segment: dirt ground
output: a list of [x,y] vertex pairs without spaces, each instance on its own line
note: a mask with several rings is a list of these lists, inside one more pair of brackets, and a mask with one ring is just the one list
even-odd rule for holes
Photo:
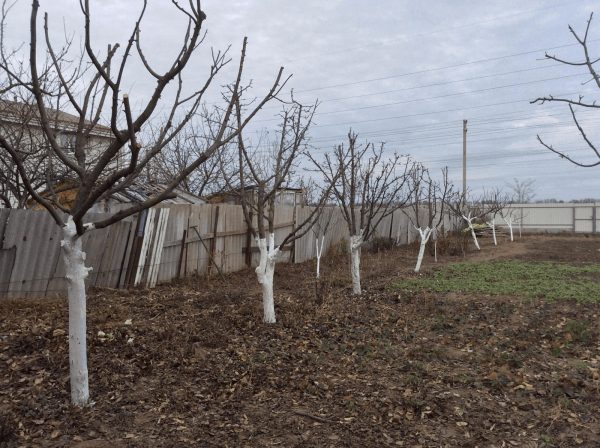
[[[324,281],[316,295],[313,262],[297,265],[278,264],[275,277],[276,325],[263,325],[260,292],[252,270],[229,275],[225,280],[201,278],[145,291],[95,291],[90,295],[88,309],[90,387],[93,405],[82,410],[69,405],[67,315],[65,300],[0,301],[0,446],[104,448],[137,447],[370,447],[393,446],[416,447],[600,447],[600,304],[455,294],[402,293],[392,287],[395,280],[412,275],[416,248],[399,248],[363,255],[364,296],[357,298],[350,295],[348,268],[344,256],[328,257],[322,267]],[[484,240],[481,253],[467,255],[468,260],[509,258],[600,263],[600,239],[570,236],[527,236],[513,244],[503,240],[497,249]],[[437,266],[461,258],[444,257]],[[425,258],[426,271],[434,265],[432,258]]]

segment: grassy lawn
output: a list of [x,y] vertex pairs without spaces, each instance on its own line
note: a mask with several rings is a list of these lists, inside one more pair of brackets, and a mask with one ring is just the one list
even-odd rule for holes
[[405,290],[426,290],[438,292],[452,292],[475,293],[530,298],[563,299],[575,299],[579,301],[600,301],[600,264],[579,265],[545,262],[530,262],[511,260],[509,261],[495,261],[472,263],[467,262],[450,264],[436,271],[431,275],[415,278],[407,279],[395,284],[395,287]]

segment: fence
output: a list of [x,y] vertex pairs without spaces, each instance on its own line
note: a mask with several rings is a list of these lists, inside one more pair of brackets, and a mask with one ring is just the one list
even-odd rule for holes
[[[224,204],[207,205],[172,205],[155,207],[105,229],[95,230],[84,235],[83,246],[87,254],[86,265],[93,268],[87,280],[87,286],[118,288],[137,286],[152,287],[176,278],[199,274],[230,273],[258,263],[258,249],[246,226],[241,206]],[[60,243],[61,231],[48,214],[43,211],[0,209],[0,297],[47,297],[64,295],[66,288]],[[594,233],[600,231],[599,203],[580,204],[566,203],[562,204],[511,204],[505,211],[511,211],[515,225],[524,231],[560,231]],[[411,212],[405,209],[396,211],[382,220],[375,230],[375,235],[397,239],[401,245],[409,243],[417,237],[408,217]],[[293,228],[310,214],[312,207],[281,207],[277,208],[275,215],[276,242],[280,242]],[[348,237],[348,231],[340,210],[335,207],[320,216],[320,226],[324,227],[324,221],[330,218],[331,222],[324,243],[324,251]],[[298,263],[316,257],[315,233],[310,231],[284,250],[284,259]],[[448,230],[455,225],[451,219],[445,218],[445,226]]]
[[[86,233],[83,238],[83,247],[87,255],[86,265],[92,269],[86,281],[88,287],[126,288],[136,286],[154,287],[156,284],[195,274],[213,274],[238,271],[247,266],[256,266],[259,258],[258,249],[244,221],[242,208],[237,205],[169,205],[155,207],[109,227]],[[65,295],[66,283],[60,243],[62,238],[61,230],[45,211],[0,209],[0,297],[51,297]],[[375,235],[397,239],[400,244],[406,244],[417,237],[407,215],[408,210],[398,210],[382,220],[375,230]],[[290,207],[280,206],[275,211],[275,235],[277,244],[312,212],[312,207]],[[316,257],[315,234],[312,230],[283,249],[283,260],[299,263]],[[324,243],[324,251],[348,237],[348,231],[340,210],[335,206],[320,216],[320,226],[324,228],[326,219],[332,219]],[[101,218],[102,214],[95,214],[89,218]],[[447,228],[451,227],[450,221],[446,220]]]
[[596,203],[562,203],[560,204],[511,204],[505,211],[512,211],[513,218],[523,231],[538,232],[542,231],[559,232],[596,233],[600,231],[600,204]]

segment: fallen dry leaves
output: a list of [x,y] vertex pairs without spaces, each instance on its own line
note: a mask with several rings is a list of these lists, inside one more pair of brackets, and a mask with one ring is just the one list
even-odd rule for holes
[[[96,291],[89,299],[88,342],[92,406],[80,410],[69,405],[66,326],[67,314],[64,300],[6,301],[0,305],[0,438],[8,446],[68,446],[88,448],[211,446],[217,447],[266,446],[299,447],[378,447],[382,446],[425,447],[595,447],[600,446],[600,384],[599,305],[440,294],[400,295],[388,286],[401,276],[409,275],[414,256],[406,248],[365,256],[365,296],[353,299],[348,290],[345,259],[329,259],[323,267],[326,284],[318,301],[314,296],[313,265],[277,266],[275,283],[278,324],[267,326],[261,323],[260,293],[251,270],[231,275],[225,281],[201,279],[148,291]],[[545,258],[550,246],[558,253],[575,244],[590,246],[589,239],[532,237],[516,244],[529,258]],[[493,256],[510,256],[509,249],[500,247]]]

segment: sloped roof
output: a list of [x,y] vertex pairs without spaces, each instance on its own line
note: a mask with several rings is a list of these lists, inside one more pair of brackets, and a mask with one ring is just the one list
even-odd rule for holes
[[[153,195],[162,192],[165,186],[161,184],[142,184],[138,182],[131,185],[118,192],[111,195],[111,199],[115,200],[122,203],[141,202]],[[177,197],[164,200],[163,203],[180,204],[205,204],[206,202],[202,198],[177,188],[172,191]]]
[[[31,119],[34,126],[40,126],[39,119],[39,111],[36,104],[31,104],[22,102],[0,99],[0,121],[3,120],[15,122],[24,118]],[[80,117],[76,115],[59,110],[48,108],[47,113],[53,120],[57,120],[59,124],[64,125],[71,129],[64,129],[74,131],[79,122]],[[108,133],[112,133],[109,127],[98,124],[96,124],[91,132],[104,136]],[[86,119],[85,124],[89,125],[91,123]]]

